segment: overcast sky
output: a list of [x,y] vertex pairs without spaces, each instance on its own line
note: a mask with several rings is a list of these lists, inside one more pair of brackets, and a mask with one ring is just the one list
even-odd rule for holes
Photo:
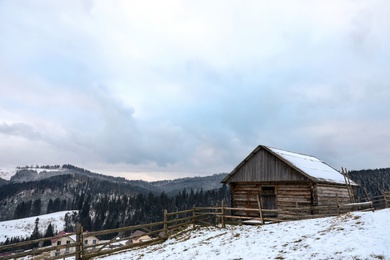
[[259,144],[315,156],[337,169],[343,167],[353,170],[390,167],[390,1],[339,0],[335,1],[228,1],[224,0],[186,1],[170,1],[36,0],[0,0],[0,169],[26,165],[71,164],[101,173],[146,180],[209,175],[222,172],[229,172]]

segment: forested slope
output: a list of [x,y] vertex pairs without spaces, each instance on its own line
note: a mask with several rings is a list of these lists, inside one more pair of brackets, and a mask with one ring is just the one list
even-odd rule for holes
[[[390,168],[382,168],[380,169],[352,171],[349,172],[350,178],[357,183],[366,189],[368,194],[370,197],[375,196],[382,195],[384,191],[390,191]],[[359,194],[362,198],[366,196],[360,190]]]

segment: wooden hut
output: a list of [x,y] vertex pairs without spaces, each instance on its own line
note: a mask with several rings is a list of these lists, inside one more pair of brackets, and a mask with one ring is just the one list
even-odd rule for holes
[[[297,215],[301,216],[317,214],[333,214],[327,206],[334,206],[334,211],[339,209],[335,205],[353,202],[353,194],[356,184],[334,169],[318,159],[312,156],[295,153],[260,145],[253,150],[233,171],[222,180],[222,183],[226,183],[230,186],[232,198],[232,207],[237,208],[258,208],[260,204],[263,209],[278,209],[278,212],[265,212],[265,217],[292,218]],[[234,211],[233,215],[260,216],[256,211]]]

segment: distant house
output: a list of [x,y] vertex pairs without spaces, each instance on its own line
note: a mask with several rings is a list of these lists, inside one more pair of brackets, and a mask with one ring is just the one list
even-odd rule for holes
[[83,241],[84,247],[87,247],[87,245],[89,249],[95,249],[95,245],[99,244],[99,239],[94,236],[88,236],[89,231],[86,231],[82,234],[84,235],[83,237]]
[[53,257],[57,256],[70,254],[75,252],[75,247],[70,246],[70,244],[76,242],[76,236],[74,235],[72,235],[63,231],[62,231],[56,235],[51,241],[52,246],[69,245],[67,247],[54,250],[51,252],[51,256]]
[[[312,211],[313,207],[333,205],[347,203],[351,203],[351,195],[357,185],[339,172],[315,157],[282,150],[260,145],[253,150],[233,171],[222,180],[222,183],[226,183],[230,186],[232,198],[232,206],[238,208],[258,208],[259,203],[263,209],[282,209],[280,213],[270,212],[266,213],[265,217],[291,217],[291,215],[307,215],[332,213],[330,212]],[[233,215],[254,216],[259,216],[259,212],[247,211],[234,211]],[[294,211],[294,209],[305,207],[308,211]]]
[[149,235],[145,235],[145,232],[140,230],[137,230],[130,236],[131,240],[129,240],[129,243],[134,243],[132,244],[144,242],[152,240],[152,239]]
[[[75,252],[76,251],[75,247],[71,245],[71,244],[76,242],[76,235],[73,234],[75,233],[67,233],[63,231],[62,231],[56,235],[51,241],[51,246],[70,245],[63,248],[57,249],[52,251],[51,254],[52,257],[70,254]],[[87,236],[88,232],[87,230],[86,232],[82,233],[86,236],[83,236],[83,241],[84,247],[88,247],[90,249],[94,249],[95,247],[90,245],[95,245],[99,243],[99,239],[94,236]]]

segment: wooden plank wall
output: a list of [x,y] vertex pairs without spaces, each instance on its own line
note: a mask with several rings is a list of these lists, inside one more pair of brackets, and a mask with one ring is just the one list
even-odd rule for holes
[[[261,186],[271,187],[269,186],[275,187],[276,201],[276,208],[283,211],[278,213],[278,218],[294,218],[294,216],[307,216],[315,214],[334,214],[332,215],[338,214],[340,209],[338,209],[337,204],[346,204],[351,203],[347,187],[342,185],[322,184],[315,184],[308,182],[280,182],[276,183],[268,182],[259,182],[255,183],[231,183],[232,201],[233,207],[242,208],[258,208],[257,200],[257,196],[261,197]],[[236,215],[258,217],[258,213],[253,211],[245,212],[241,211],[233,212]],[[315,211],[311,210],[311,205],[316,207]],[[327,207],[321,208],[321,206],[332,206],[331,208]]]
[[[311,211],[309,207],[312,205],[312,193],[311,184],[307,183],[302,183],[300,184],[286,184],[277,186],[277,196],[278,208],[283,209],[283,212],[279,213],[279,218],[291,217],[296,216],[300,216],[311,215]],[[308,208],[305,210],[301,210],[297,211],[296,208]]]
[[267,151],[262,149],[255,154],[245,163],[237,170],[229,180],[229,182],[252,182],[275,181],[307,181],[307,178],[303,175],[272,154]]
[[[326,215],[333,214],[339,214],[340,210],[337,205],[351,203],[351,201],[348,190],[347,186],[340,185],[324,184],[315,184],[315,195],[317,199],[317,203],[318,209],[313,213],[318,214]],[[332,206],[332,208],[327,208],[321,209],[321,206]]]
[[[258,184],[245,184],[241,183],[239,184],[231,185],[231,187],[233,207],[240,208],[258,208],[257,199],[258,194],[259,196],[260,185]],[[247,216],[258,216],[258,213],[254,212],[248,212],[239,211],[235,212],[236,215]]]
[[339,185],[341,186],[336,185],[324,184],[317,184],[316,187],[318,199],[318,206],[321,206],[336,205],[338,201],[339,204],[344,204],[351,203],[347,187],[345,186]]
[[[258,208],[257,199],[258,194],[261,199],[261,187],[264,186],[268,187],[272,186],[275,187],[276,201],[276,208],[286,210],[286,213],[279,213],[279,217],[283,217],[283,215],[295,215],[293,214],[306,215],[311,214],[310,208],[303,212],[302,210],[298,212],[292,210],[298,207],[310,207],[312,199],[311,184],[304,182],[299,183],[235,183],[231,185],[233,207]],[[242,211],[234,213],[238,215],[252,216],[258,216],[258,212],[245,212]]]

